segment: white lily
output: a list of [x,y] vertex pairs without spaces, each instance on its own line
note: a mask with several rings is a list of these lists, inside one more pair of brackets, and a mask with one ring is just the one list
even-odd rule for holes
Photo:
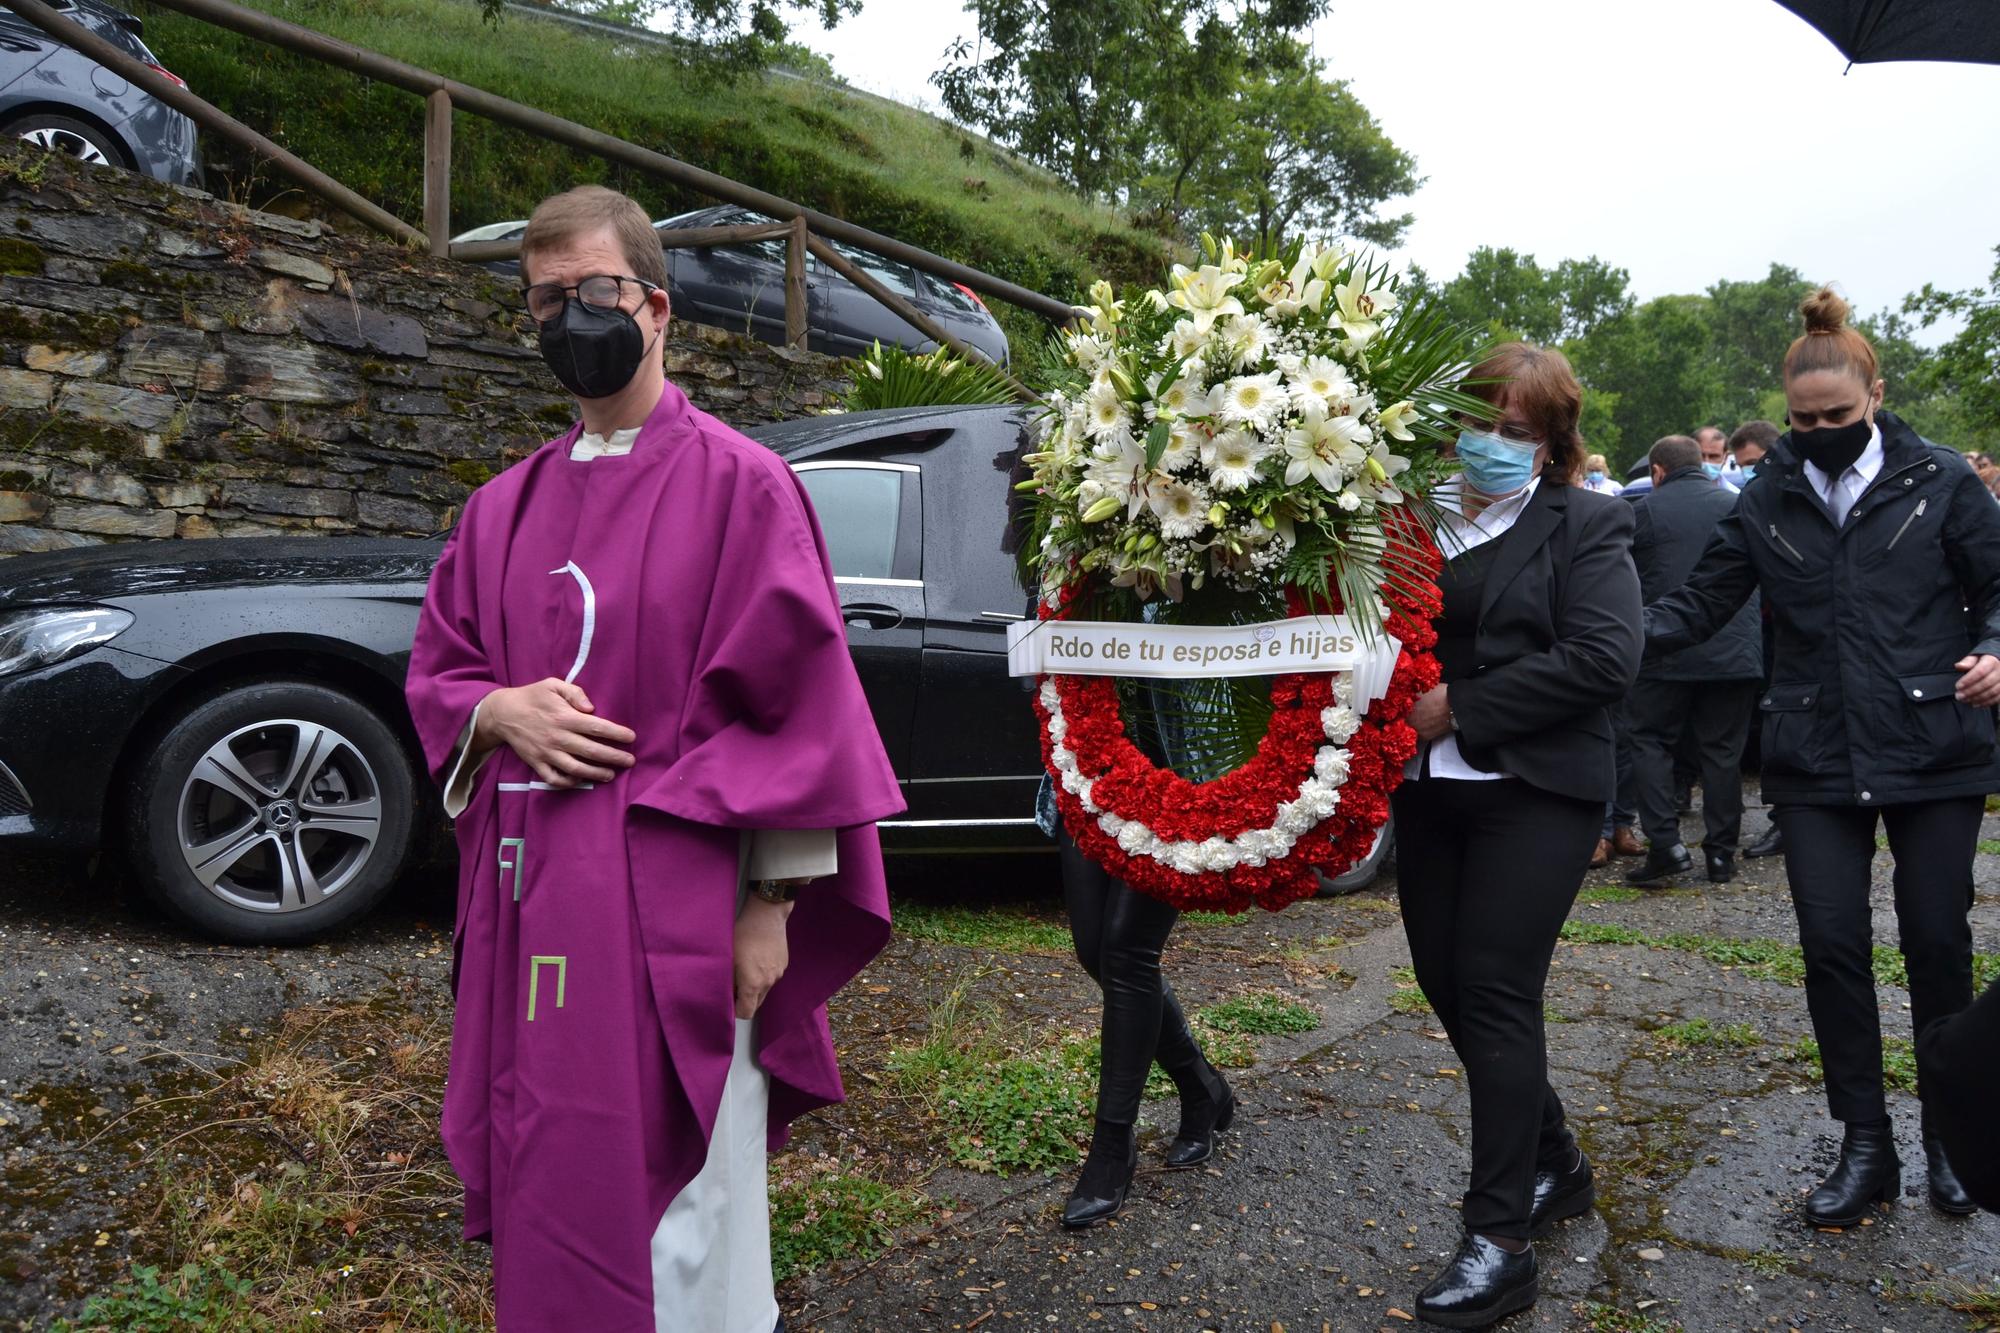
[[1385,503],[1401,503],[1403,496],[1394,479],[1410,468],[1412,462],[1407,458],[1393,453],[1385,442],[1377,440],[1372,443],[1362,470],[1354,479],[1358,483],[1365,481],[1371,485],[1375,496]]
[[1101,445],[1096,452],[1097,460],[1086,471],[1086,478],[1102,485],[1108,494],[1125,503],[1127,521],[1135,518],[1148,503],[1152,488],[1159,476],[1147,467],[1145,447],[1128,435],[1113,451]]
[[1409,423],[1415,419],[1416,413],[1413,401],[1403,400],[1381,410],[1377,419],[1379,428],[1393,438],[1408,442],[1416,440],[1409,428]]
[[1285,475],[1286,485],[1297,485],[1309,475],[1329,493],[1339,493],[1344,482],[1364,467],[1368,457],[1366,428],[1354,417],[1330,417],[1318,412],[1307,411],[1296,429],[1286,432],[1284,449],[1289,461]]
[[1216,320],[1224,316],[1242,314],[1244,309],[1239,299],[1228,293],[1243,280],[1243,275],[1211,264],[1192,271],[1178,264],[1173,270],[1174,290],[1166,297],[1171,304],[1187,312],[1201,334],[1205,336]]
[[1380,331],[1380,319],[1396,306],[1395,294],[1385,288],[1368,289],[1366,274],[1356,273],[1349,281],[1336,286],[1335,295],[1339,311],[1339,322],[1351,345],[1358,350],[1372,340]]

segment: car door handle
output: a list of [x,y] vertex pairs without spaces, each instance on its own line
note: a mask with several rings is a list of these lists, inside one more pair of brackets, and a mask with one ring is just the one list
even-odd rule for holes
[[854,628],[889,629],[900,625],[904,618],[901,612],[892,607],[878,604],[849,604],[842,607],[842,613],[847,625]]
[[979,613],[979,619],[987,621],[1006,623],[1022,622],[1027,618],[1024,614],[986,610]]

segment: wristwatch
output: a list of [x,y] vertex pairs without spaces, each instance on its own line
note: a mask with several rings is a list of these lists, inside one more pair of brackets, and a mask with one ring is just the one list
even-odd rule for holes
[[812,882],[811,877],[797,879],[779,880],[759,880],[752,885],[751,892],[761,900],[775,904],[789,903],[795,901],[799,888]]

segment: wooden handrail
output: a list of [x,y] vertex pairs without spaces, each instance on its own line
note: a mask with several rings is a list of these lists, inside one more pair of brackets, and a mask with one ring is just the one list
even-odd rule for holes
[[[447,92],[452,106],[678,183],[712,198],[750,208],[783,222],[802,216],[813,233],[878,253],[948,281],[1031,311],[1059,324],[1075,319],[1076,307],[889,237],[573,122],[226,0],[154,0],[165,7],[251,37],[428,97],[434,90]],[[0,0],[9,6],[40,5],[40,0]]]
[[24,19],[139,88],[225,138],[263,156],[305,188],[380,231],[408,244],[428,244],[428,238],[421,232],[192,93],[88,29],[66,18],[40,0],[0,0]]

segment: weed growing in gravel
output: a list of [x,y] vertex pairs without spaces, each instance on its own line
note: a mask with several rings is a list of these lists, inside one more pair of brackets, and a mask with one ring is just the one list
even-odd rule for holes
[[1655,1030],[1654,1037],[1663,1044],[1683,1050],[1717,1047],[1745,1049],[1761,1044],[1761,1037],[1750,1024],[1740,1023],[1717,1026],[1704,1016],[1667,1025]]
[[1575,1307],[1575,1311],[1589,1321],[1585,1326],[1592,1333],[1682,1333],[1683,1327],[1678,1321],[1666,1322],[1644,1313],[1623,1311],[1615,1307],[1593,1302],[1585,1302]]
[[871,1259],[887,1249],[898,1230],[925,1214],[927,1201],[915,1191],[895,1187],[865,1176],[843,1173],[837,1160],[829,1157],[789,1154],[773,1160],[770,1204],[773,1277],[780,1282],[840,1259]]
[[[1745,975],[1802,987],[1806,970],[1799,946],[1765,939],[1745,939],[1680,932],[1657,936],[1617,923],[1573,920],[1565,923],[1560,936],[1568,943],[1638,945],[1690,953],[1721,966],[1735,968]],[[1875,946],[1872,965],[1877,983],[1907,988],[1907,968],[1899,951],[1889,946]],[[1978,954],[1974,957],[1975,982],[1982,987],[2000,975],[2000,955]]]
[[[1885,1036],[1883,1042],[1883,1067],[1885,1090],[1915,1093],[1917,1085],[1917,1071],[1913,1043],[1905,1038]],[[1807,1066],[1808,1076],[1816,1081],[1823,1079],[1823,1063],[1821,1049],[1815,1038],[1807,1037],[1798,1040],[1786,1055],[1791,1061]]]
[[1067,923],[1038,918],[1013,910],[898,902],[893,913],[894,931],[905,937],[961,947],[982,948],[998,952],[1055,955],[1069,953],[1073,946]]
[[119,1283],[112,1291],[90,1297],[77,1323],[62,1318],[51,1324],[51,1333],[83,1333],[87,1330],[157,1330],[175,1333],[262,1333],[274,1326],[251,1306],[251,1284],[220,1267],[189,1264],[163,1280],[157,1266],[135,1266],[131,1277]]
[[1585,903],[1625,903],[1639,900],[1645,896],[1641,890],[1627,886],[1617,885],[1585,887],[1577,896],[1577,901]]
[[1976,845],[1976,851],[1981,854],[1994,855],[2000,855],[2000,840],[1980,840]]
[[1252,992],[1206,1007],[1199,1012],[1210,1027],[1227,1032],[1262,1035],[1303,1033],[1317,1028],[1322,1020],[1319,1011],[1313,1006],[1273,992]]
[[1178,918],[1178,924],[1197,926],[1224,926],[1236,924],[1240,919],[1238,915],[1220,912],[1199,910],[1189,910],[1181,913]]
[[1397,967],[1390,972],[1396,986],[1388,998],[1389,1007],[1395,1012],[1407,1014],[1429,1014],[1434,1011],[1418,984],[1412,967]]
[[891,1053],[886,1069],[904,1093],[920,1101],[942,1128],[947,1156],[962,1167],[998,1174],[1051,1170],[1079,1159],[1079,1142],[1087,1135],[1096,1079],[1091,1066],[1097,1048],[1093,1036],[1060,1029],[1035,1032],[1020,1024],[1009,1024],[995,1011],[967,1014],[962,990],[955,989],[932,1014],[928,1037],[919,1045]]

